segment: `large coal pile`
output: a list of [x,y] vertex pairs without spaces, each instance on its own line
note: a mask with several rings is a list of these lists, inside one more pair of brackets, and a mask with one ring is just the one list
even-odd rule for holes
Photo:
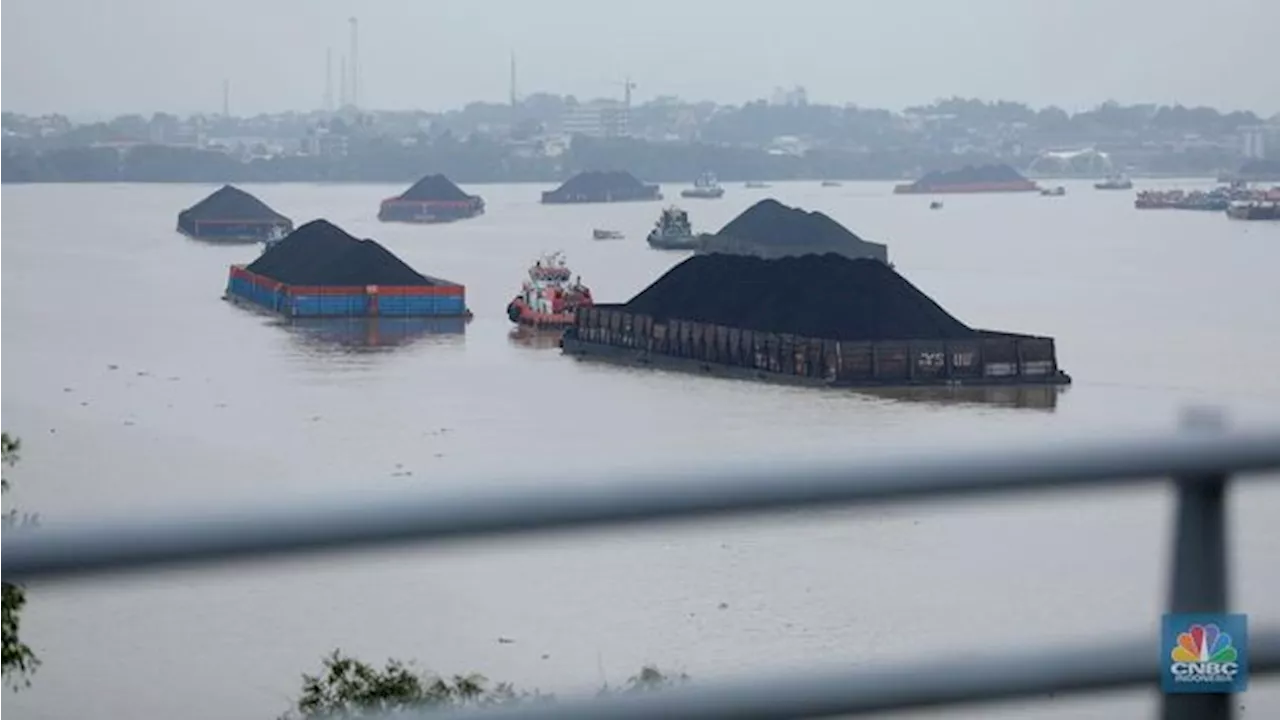
[[1026,178],[1009,165],[1001,164],[976,166],[967,165],[960,169],[948,171],[936,171],[928,173],[917,182],[918,185],[927,186],[965,184],[984,184],[1025,182]]
[[628,172],[622,171],[586,171],[572,177],[555,190],[543,193],[543,202],[596,202],[616,200],[657,199],[660,198],[658,185],[647,185]]
[[882,244],[865,241],[836,221],[823,213],[790,207],[770,198],[758,202],[743,212],[714,235],[703,237],[701,247],[703,252],[716,253],[751,254],[767,258],[792,255],[836,253],[851,258],[866,257],[888,262],[887,246]]
[[252,195],[231,185],[225,185],[206,198],[179,214],[179,224],[185,227],[197,221],[240,221],[287,224],[291,227],[292,223],[289,218],[277,212]]
[[692,256],[669,271],[624,305],[627,312],[650,315],[656,319],[681,319],[765,332],[793,334],[811,338],[853,341],[965,338],[976,334],[884,263],[870,259],[852,259],[835,254],[794,256],[771,259],[740,255],[710,254]]
[[471,197],[445,176],[440,174],[424,176],[397,198],[401,200],[424,201],[439,201],[462,202],[469,201]]
[[314,286],[411,285],[435,285],[439,283],[417,272],[373,240],[356,238],[323,219],[306,223],[271,247],[245,269],[250,272],[292,285]]

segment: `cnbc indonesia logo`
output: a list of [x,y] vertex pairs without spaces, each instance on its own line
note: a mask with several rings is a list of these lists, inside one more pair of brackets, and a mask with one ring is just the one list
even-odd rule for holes
[[1212,684],[1217,683],[1234,684],[1241,670],[1238,651],[1231,635],[1221,630],[1217,624],[1193,624],[1185,631],[1178,634],[1170,655],[1171,665],[1169,669],[1174,683]]

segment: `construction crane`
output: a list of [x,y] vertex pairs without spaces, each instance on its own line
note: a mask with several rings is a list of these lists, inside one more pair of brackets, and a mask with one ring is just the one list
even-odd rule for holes
[[614,83],[620,85],[624,88],[624,107],[629,110],[631,106],[632,98],[632,91],[638,86],[631,80],[630,76],[627,76],[624,81]]

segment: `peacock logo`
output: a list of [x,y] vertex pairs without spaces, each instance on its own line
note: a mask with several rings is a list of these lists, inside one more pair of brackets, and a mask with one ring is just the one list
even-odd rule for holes
[[1175,663],[1215,663],[1219,664],[1234,663],[1239,655],[1230,635],[1224,632],[1215,624],[1192,624],[1187,630],[1178,634],[1176,644],[1171,653],[1171,660]]

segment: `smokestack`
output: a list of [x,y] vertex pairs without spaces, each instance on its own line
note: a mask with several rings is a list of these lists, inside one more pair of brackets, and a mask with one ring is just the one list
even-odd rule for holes
[[333,102],[334,98],[333,93],[332,60],[332,48],[327,48],[326,53],[326,57],[324,103],[323,109],[327,112],[333,111]]
[[340,57],[339,92],[339,109],[345,108],[349,102],[348,97],[348,80],[346,59],[345,55]]
[[510,57],[510,86],[509,90],[510,98],[510,102],[513,112],[516,107],[518,102],[517,85],[517,72],[516,57],[513,50]]
[[358,39],[358,20],[354,17],[349,17],[350,31],[350,39],[351,75],[350,92],[351,96],[350,101],[353,107],[359,107],[359,84]]

